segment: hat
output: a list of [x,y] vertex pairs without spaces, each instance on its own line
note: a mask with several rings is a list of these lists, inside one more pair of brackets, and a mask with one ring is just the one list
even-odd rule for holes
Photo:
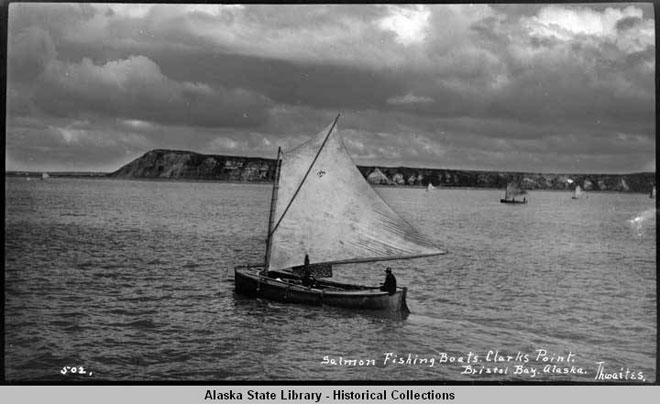
[[391,268],[389,267],[387,267],[385,271],[385,272],[390,273],[391,273]]

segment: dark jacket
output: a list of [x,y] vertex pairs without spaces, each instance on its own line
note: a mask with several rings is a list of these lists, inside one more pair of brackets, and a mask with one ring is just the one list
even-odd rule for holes
[[305,255],[303,270],[302,275],[302,285],[305,286],[312,286],[314,282],[310,266],[309,258],[308,255]]
[[397,285],[396,287],[396,280],[395,276],[391,273],[387,273],[386,276],[385,281],[382,286],[380,290],[388,292],[391,296],[392,295],[396,292]]

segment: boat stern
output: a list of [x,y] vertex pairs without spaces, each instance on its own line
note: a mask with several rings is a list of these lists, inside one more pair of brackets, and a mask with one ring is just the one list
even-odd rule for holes
[[402,295],[401,299],[400,312],[405,315],[407,315],[411,313],[407,305],[406,296],[407,298],[407,287],[403,287],[402,290]]

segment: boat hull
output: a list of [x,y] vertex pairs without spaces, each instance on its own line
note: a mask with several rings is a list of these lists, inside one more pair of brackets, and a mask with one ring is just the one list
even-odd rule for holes
[[259,267],[235,267],[235,291],[243,295],[290,303],[304,304],[320,306],[324,305],[362,310],[373,310],[409,314],[409,310],[406,303],[407,288],[400,288],[392,295],[382,291],[377,287],[368,287],[320,280],[314,287],[303,286],[297,276],[282,272],[270,273],[270,276],[262,275]]
[[503,199],[500,200],[501,203],[512,204],[525,204],[527,203],[526,199],[525,201],[518,201]]

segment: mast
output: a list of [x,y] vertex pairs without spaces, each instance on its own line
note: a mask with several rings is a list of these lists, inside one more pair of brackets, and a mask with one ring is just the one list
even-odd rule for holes
[[278,187],[279,183],[281,147],[278,147],[278,151],[275,170],[275,179],[272,191],[271,203],[270,208],[268,226],[268,230],[266,243],[265,264],[264,269],[267,271],[270,258],[270,254],[272,235],[273,220],[274,212],[276,204]]

